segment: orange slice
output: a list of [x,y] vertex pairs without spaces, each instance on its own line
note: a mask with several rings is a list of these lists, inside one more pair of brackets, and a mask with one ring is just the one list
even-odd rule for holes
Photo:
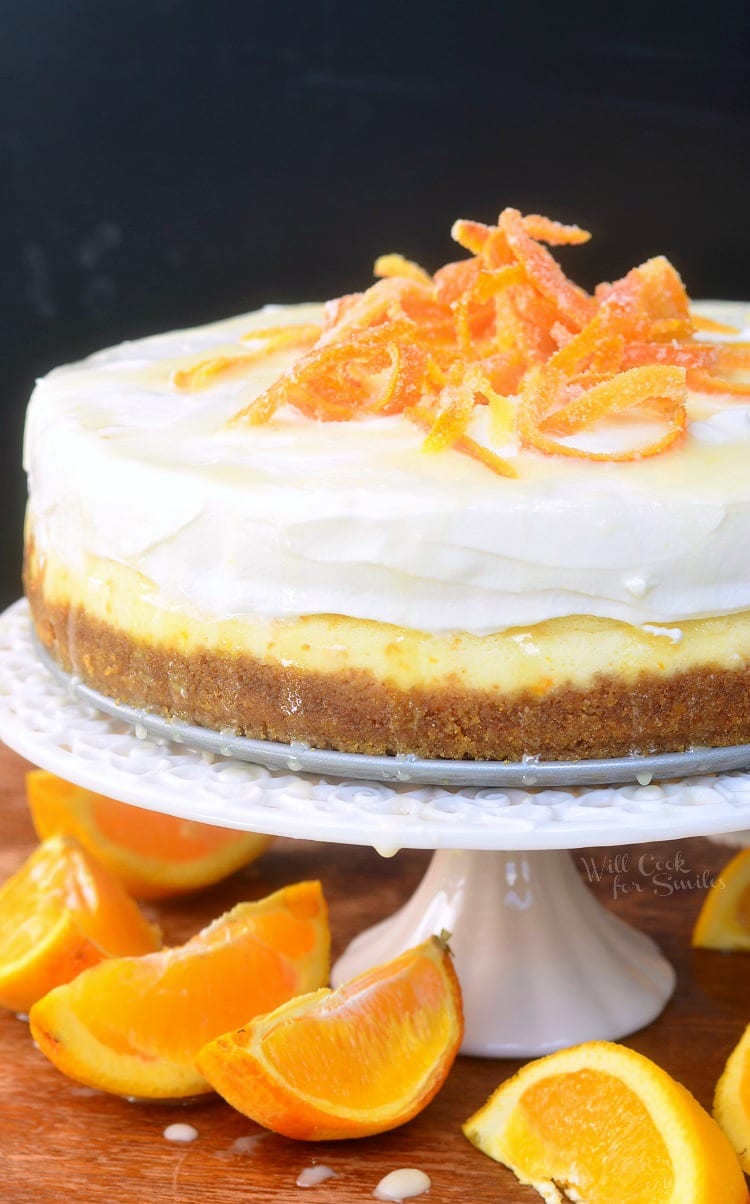
[[146,953],[158,949],[161,942],[158,928],[148,923],[120,884],[74,840],[58,837],[39,845],[17,872],[0,887],[0,1005],[18,1012],[27,1012],[33,1003],[59,984],[66,983],[86,968],[112,956]]
[[329,937],[325,904],[319,882],[304,882],[283,889],[259,901],[239,904],[181,946],[138,958],[123,958],[104,962],[46,995],[30,1011],[31,1032],[43,1053],[66,1075],[93,1088],[144,1099],[176,1098],[209,1092],[212,1088],[194,1067],[195,1055],[205,1043],[251,1016],[270,1010],[299,993],[319,987],[328,977]]
[[377,1134],[407,1122],[427,1105],[445,1081],[461,1042],[463,1026],[460,992],[449,951],[443,941],[433,938],[385,964],[368,971],[334,991],[322,990],[293,1001],[208,1044],[198,1055],[197,1065],[212,1085],[233,1107],[269,1129],[292,1138],[311,1140],[342,1139]]
[[596,1204],[624,1201],[633,1204],[747,1204],[748,1192],[736,1155],[717,1124],[686,1089],[646,1057],[621,1045],[595,1041],[567,1049],[526,1065],[516,1075],[501,1085],[482,1108],[463,1125],[466,1136],[489,1156],[509,1167],[521,1183],[534,1187],[549,1204],[570,1198]]
[[692,946],[725,950],[750,950],[750,848],[741,851],[729,862],[707,892],[692,935]]
[[750,1024],[730,1055],[716,1088],[713,1108],[714,1116],[731,1143],[746,1174],[750,1174]]
[[223,879],[262,854],[273,838],[253,833],[240,832],[141,809],[83,789],[41,769],[26,774],[27,796],[36,832],[42,840],[59,834],[72,835],[118,878],[130,894],[142,899],[166,898],[210,885]]

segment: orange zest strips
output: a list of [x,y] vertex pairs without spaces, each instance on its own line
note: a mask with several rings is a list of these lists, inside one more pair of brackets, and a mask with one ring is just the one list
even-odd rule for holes
[[265,345],[263,349],[266,353],[284,347],[302,347],[314,344],[322,333],[322,327],[318,324],[306,323],[302,324],[283,325],[250,330],[240,337],[243,342],[249,342],[262,341]]
[[381,278],[400,277],[416,280],[428,285],[432,283],[429,275],[421,266],[397,253],[390,253],[379,256],[376,260],[374,267],[374,275]]
[[733,341],[732,343],[721,345],[714,345],[717,355],[717,365],[720,369],[735,370],[750,370],[750,342],[742,341]]
[[517,470],[507,461],[482,444],[467,436],[461,436],[456,440],[455,447],[459,451],[488,468],[497,475],[514,478],[518,476]]
[[[597,461],[629,461],[651,457],[665,451],[681,438],[687,426],[687,414],[684,403],[686,388],[683,374],[677,369],[657,368],[634,369],[593,386],[574,400],[561,406],[557,405],[564,378],[551,372],[539,369],[527,379],[519,410],[519,432],[523,443],[547,454],[581,457]],[[667,427],[664,434],[652,442],[607,452],[586,450],[566,444],[544,432],[550,426],[556,433],[564,435],[579,431],[601,416],[643,404],[655,403],[663,412]],[[623,386],[622,377],[628,378]]]
[[[514,465],[477,437],[476,408],[502,400],[503,423],[489,423],[489,440],[506,439],[515,447],[546,455],[583,458],[594,461],[629,461],[661,454],[679,442],[688,426],[687,390],[734,399],[750,397],[750,343],[695,337],[737,334],[733,327],[693,313],[680,275],[666,258],[659,255],[628,271],[621,279],[596,286],[593,296],[567,277],[548,247],[581,245],[590,239],[588,230],[506,207],[493,225],[461,218],[452,225],[452,237],[469,255],[430,274],[422,266],[396,252],[379,256],[375,263],[376,281],[368,289],[326,302],[322,326],[309,323],[261,328],[242,335],[237,352],[224,351],[173,373],[174,386],[186,390],[205,389],[221,378],[244,374],[262,358],[282,348],[300,351],[292,363],[266,390],[243,405],[227,424],[235,428],[265,424],[287,407],[316,422],[347,422],[400,416],[425,430],[424,450],[464,454],[504,477],[518,476]],[[658,436],[636,434],[640,418],[658,426]]]
[[481,253],[492,231],[492,227],[479,222],[459,218],[453,225],[451,231],[451,238],[475,256]]
[[609,413],[619,412],[654,398],[678,404],[684,401],[686,392],[685,373],[678,368],[664,365],[655,365],[643,367],[635,367],[601,382],[586,390],[576,399],[568,403],[544,419],[541,426],[552,429],[559,434],[570,434],[590,425],[595,420]]
[[595,315],[595,301],[567,278],[549,252],[529,235],[524,227],[522,215],[516,210],[506,208],[500,216],[499,227],[505,235],[510,247],[541,294],[553,303],[559,311],[561,317],[580,329]]
[[677,343],[655,344],[644,342],[633,342],[623,349],[622,360],[624,367],[632,367],[642,364],[670,364],[692,369],[711,369],[717,363],[717,349],[709,345],[697,346],[687,346]]
[[185,369],[177,369],[172,373],[171,382],[174,387],[183,391],[196,391],[210,386],[220,377],[225,377],[239,369],[241,371],[249,369],[257,362],[258,356],[245,352],[230,356],[226,355],[209,357]]
[[487,300],[509,286],[516,284],[523,284],[525,280],[524,268],[519,264],[512,264],[496,269],[481,271],[477,279],[475,290],[476,296],[480,301]]
[[[514,479],[518,474],[514,466],[488,448],[464,434],[456,438],[453,445],[456,450],[483,464],[498,475]],[[414,407],[405,412],[407,417],[417,425],[428,431],[432,431],[435,421],[435,414],[423,407]]]
[[219,355],[205,358],[188,368],[175,370],[171,378],[172,385],[180,390],[194,391],[209,387],[219,377],[249,370],[260,360],[278,350],[313,345],[321,335],[321,326],[313,324],[296,324],[287,326],[279,326],[249,331],[240,338],[244,342],[261,342],[262,346],[254,351],[244,351],[234,355]]
[[454,444],[465,433],[474,408],[474,398],[471,390],[447,387],[443,395],[443,403],[437,414],[423,446],[425,451],[438,451]]
[[575,225],[566,225],[539,215],[528,215],[522,218],[524,228],[526,232],[533,240],[545,242],[550,245],[578,245],[590,241],[591,233]]
[[697,392],[712,394],[721,394],[739,397],[750,397],[750,381],[730,380],[724,377],[715,376],[708,372],[700,370],[694,370],[689,373],[688,380],[691,388]]
[[732,335],[737,334],[737,328],[729,324],[717,321],[713,319],[691,312],[691,316],[693,324],[694,330],[707,333],[712,333]]

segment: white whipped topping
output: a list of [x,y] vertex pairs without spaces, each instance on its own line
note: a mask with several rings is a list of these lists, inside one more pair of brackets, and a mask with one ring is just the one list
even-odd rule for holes
[[422,452],[423,433],[401,416],[319,424],[286,410],[268,425],[227,427],[225,423],[291,363],[290,353],[277,353],[247,375],[218,377],[209,389],[182,393],[169,382],[174,369],[214,352],[240,351],[239,337],[254,326],[316,320],[319,307],[276,307],[216,324],[123,345],[52,373],[38,384],[29,408],[25,445],[32,528],[37,545],[82,571],[89,555],[114,560],[143,574],[164,604],[212,616],[338,613],[437,632],[455,630],[484,633],[576,613],[654,625],[750,609],[750,404],[713,397],[680,446],[654,458],[624,463],[542,456],[510,445],[495,449],[514,460],[519,477],[504,479],[455,451]]

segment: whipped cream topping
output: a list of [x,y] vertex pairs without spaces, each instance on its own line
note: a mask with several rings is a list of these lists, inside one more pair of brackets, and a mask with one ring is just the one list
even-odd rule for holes
[[[218,617],[341,614],[437,632],[460,630],[482,634],[576,613],[657,626],[750,609],[750,405],[739,399],[696,397],[690,400],[691,421],[686,441],[660,456],[624,464],[545,456],[518,447],[508,431],[494,439],[491,422],[478,413],[472,433],[518,467],[517,479],[502,478],[456,451],[422,452],[423,432],[401,416],[332,423],[313,422],[288,409],[264,426],[227,426],[228,420],[270,384],[299,353],[276,352],[244,374],[220,376],[205,390],[182,392],[171,383],[173,371],[210,354],[237,353],[252,328],[319,319],[320,306],[274,307],[204,327],[127,343],[53,372],[38,383],[29,407],[25,443],[30,527],[41,557],[49,549],[75,572],[86,572],[90,556],[113,560],[142,574],[145,588],[164,605]],[[747,306],[707,303],[695,308],[740,327],[747,322]],[[610,444],[618,435],[614,426],[603,437]]]

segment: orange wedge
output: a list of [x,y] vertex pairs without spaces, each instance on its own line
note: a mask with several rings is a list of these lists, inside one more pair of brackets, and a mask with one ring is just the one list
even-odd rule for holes
[[750,848],[741,851],[728,863],[708,891],[693,931],[692,946],[726,950],[750,950]]
[[41,769],[26,774],[27,796],[35,829],[41,840],[60,834],[72,835],[121,881],[130,894],[142,899],[166,898],[205,887],[221,880],[258,857],[270,845],[271,837],[214,826],[142,809],[83,789]]
[[291,1138],[314,1140],[353,1138],[384,1132],[408,1121],[427,1105],[445,1081],[461,1042],[463,1025],[460,991],[449,951],[443,941],[433,938],[385,964],[368,971],[334,991],[321,990],[297,999],[206,1045],[196,1063],[209,1082],[233,1107],[269,1129]]
[[33,1003],[59,984],[66,983],[86,968],[114,955],[150,953],[161,945],[159,929],[148,923],[120,884],[72,839],[58,837],[39,845],[18,871],[0,887],[0,1005],[18,1012],[27,1012]]
[[250,1016],[270,1010],[297,994],[316,988],[328,979],[329,937],[325,904],[319,882],[304,882],[283,889],[257,902],[239,904],[181,946],[139,958],[122,958],[103,963],[45,996],[30,1011],[31,1032],[42,1051],[64,1074],[88,1086],[121,1095],[145,1099],[178,1098],[208,1092],[212,1088],[194,1067],[195,1056],[204,1044]]
[[750,1024],[730,1055],[716,1088],[713,1108],[714,1116],[736,1151],[744,1171],[750,1175]]
[[500,1087],[463,1127],[467,1138],[487,1154],[510,1168],[522,1184],[534,1187],[548,1203],[570,1198],[593,1204],[720,1204],[747,1204],[748,1194],[742,1170],[729,1142],[716,1123],[687,1090],[645,1056],[618,1044],[595,1041],[567,1049],[526,1065]]

